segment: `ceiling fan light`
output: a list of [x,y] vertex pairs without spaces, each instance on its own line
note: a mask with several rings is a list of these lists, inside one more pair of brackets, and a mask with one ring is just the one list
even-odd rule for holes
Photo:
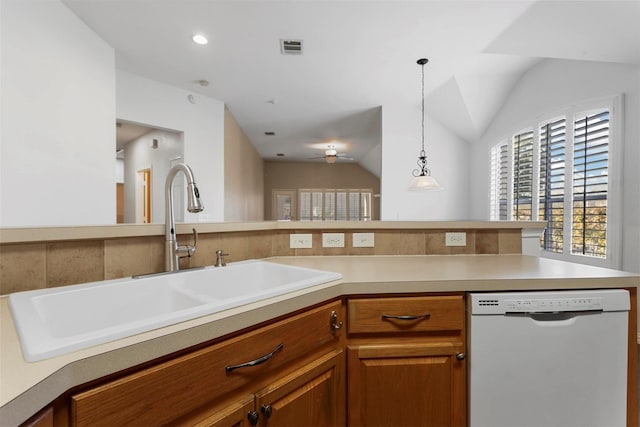
[[337,150],[333,148],[332,148],[325,150],[325,155],[328,156],[333,156],[333,157],[337,156]]
[[429,175],[418,175],[420,176],[413,177],[410,183],[409,188],[410,191],[441,191],[445,189],[438,183],[436,179]]
[[327,163],[332,164],[336,163],[337,157],[337,155],[335,154],[331,155],[326,155],[326,159]]

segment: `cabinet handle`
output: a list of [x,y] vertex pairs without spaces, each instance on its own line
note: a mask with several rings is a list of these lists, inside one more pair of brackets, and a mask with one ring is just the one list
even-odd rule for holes
[[382,319],[385,320],[403,320],[408,321],[422,319],[426,319],[430,318],[431,314],[427,312],[427,313],[420,315],[392,315],[382,314]]
[[249,411],[247,417],[249,421],[250,425],[254,426],[257,425],[259,417],[259,414],[255,411]]
[[338,317],[337,312],[333,310],[330,315],[330,325],[331,331],[334,335],[337,330],[341,329],[343,325],[343,321],[338,321]]
[[268,420],[271,417],[272,413],[272,406],[268,404],[261,406],[261,411],[265,416]]
[[267,362],[269,360],[278,352],[285,346],[281,343],[271,352],[254,360],[236,365],[230,365],[225,367],[226,372],[229,373],[237,369],[242,368],[254,366]]
[[466,358],[466,354],[461,352],[460,352],[456,354],[456,359],[460,361],[464,360]]

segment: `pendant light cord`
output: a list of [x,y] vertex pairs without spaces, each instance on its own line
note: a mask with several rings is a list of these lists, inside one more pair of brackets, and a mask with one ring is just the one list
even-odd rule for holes
[[425,131],[425,127],[424,123],[425,123],[424,117],[425,113],[425,109],[424,82],[424,68],[425,62],[422,62],[422,60],[417,61],[421,64],[422,72],[422,145],[421,143],[422,149],[421,154],[425,153],[424,140]]

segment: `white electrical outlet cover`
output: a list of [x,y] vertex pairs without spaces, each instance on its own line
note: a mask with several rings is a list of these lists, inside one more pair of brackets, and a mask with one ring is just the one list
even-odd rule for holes
[[460,247],[466,246],[466,232],[445,232],[445,245],[448,246],[462,246]]
[[323,241],[323,247],[344,247],[344,233],[322,233]]
[[312,234],[290,234],[290,248],[312,248]]
[[375,243],[374,242],[374,233],[353,233],[352,247],[374,247]]

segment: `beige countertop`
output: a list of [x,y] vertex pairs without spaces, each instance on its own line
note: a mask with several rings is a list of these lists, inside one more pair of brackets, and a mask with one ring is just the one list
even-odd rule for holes
[[364,294],[431,292],[528,290],[633,287],[640,287],[640,275],[595,267],[521,255],[420,256],[335,256],[313,257],[276,257],[270,261],[343,273],[343,279],[183,322],[178,324],[37,362],[31,363],[24,361],[6,297],[0,298],[0,425],[18,425],[72,387],[174,352],[245,328],[335,297]]
[[[545,221],[357,221],[264,221],[258,222],[177,223],[177,234],[191,234],[193,227],[200,233],[213,233],[246,231],[305,230],[325,229],[338,230],[371,230],[434,229],[451,230],[474,229],[522,229],[541,231],[545,226]],[[163,236],[165,232],[165,224],[128,224],[85,226],[17,227],[0,228],[0,244],[33,242],[116,238],[146,236]]]

